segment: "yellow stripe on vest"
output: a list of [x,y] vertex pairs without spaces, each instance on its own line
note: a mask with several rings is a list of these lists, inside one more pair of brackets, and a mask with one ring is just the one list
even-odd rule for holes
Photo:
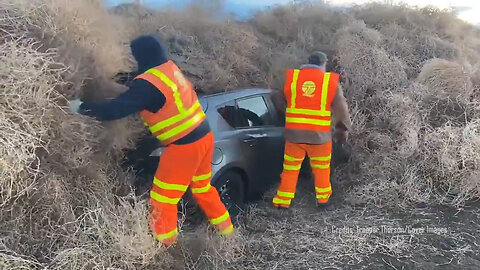
[[201,112],[200,112],[192,118],[178,126],[168,131],[157,136],[158,140],[164,141],[169,139],[175,136],[193,126],[204,119],[206,117],[203,111]]
[[331,125],[331,121],[326,120],[310,119],[306,118],[302,118],[286,117],[286,122],[289,123],[308,124],[321,126],[325,126],[330,127]]
[[331,112],[329,111],[316,110],[306,109],[288,108],[286,110],[287,113],[300,114],[315,116],[320,116],[329,117],[331,116]]
[[198,99],[186,112],[178,114],[174,116],[160,122],[150,127],[150,132],[155,133],[167,127],[177,123],[185,119],[195,113],[196,110],[201,106],[199,102],[198,103]]
[[298,78],[300,71],[301,70],[295,69],[294,72],[291,87],[291,108],[295,108],[296,104],[297,88]]
[[325,73],[324,76],[322,88],[321,105],[321,111],[327,112],[327,104],[328,90],[331,73]]
[[144,73],[148,73],[152,74],[157,77],[164,83],[169,87],[172,89],[175,102],[176,105],[180,113],[186,112],[184,106],[180,97],[180,93],[178,91],[178,86],[167,76],[163,73],[154,68],[153,68],[148,70]]

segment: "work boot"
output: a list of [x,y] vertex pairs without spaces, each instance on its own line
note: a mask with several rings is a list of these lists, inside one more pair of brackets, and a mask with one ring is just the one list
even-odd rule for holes
[[275,208],[281,210],[282,211],[286,211],[290,210],[290,207],[286,207],[282,206],[274,205]]
[[330,202],[332,201],[329,201],[325,203],[321,203],[317,202],[317,208],[322,209],[320,210],[331,211],[335,209],[334,204]]

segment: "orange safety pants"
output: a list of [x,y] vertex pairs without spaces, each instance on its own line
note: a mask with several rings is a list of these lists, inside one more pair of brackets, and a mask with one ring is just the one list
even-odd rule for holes
[[295,196],[296,186],[301,166],[306,154],[309,156],[315,180],[316,197],[319,203],[327,203],[332,192],[330,181],[330,167],[332,147],[332,143],[322,144],[323,145],[301,144],[293,143],[286,141],[283,167],[283,171],[281,175],[281,183],[273,200],[274,206],[278,207],[289,208],[291,204],[292,200]]
[[154,233],[157,240],[168,246],[176,242],[178,233],[177,222],[177,205],[189,186],[190,187],[194,198],[206,215],[211,224],[215,225],[219,233],[224,235],[233,233],[233,226],[228,211],[221,201],[216,188],[210,185],[211,177],[211,164],[214,148],[213,132],[211,132],[201,139],[193,143],[185,145],[176,145],[172,144],[168,146],[162,155],[154,178],[153,185],[150,195],[151,199],[151,228]]

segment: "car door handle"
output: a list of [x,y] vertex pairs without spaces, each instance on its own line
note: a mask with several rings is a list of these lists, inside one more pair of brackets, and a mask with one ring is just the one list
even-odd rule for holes
[[243,142],[248,143],[255,142],[259,139],[262,138],[267,137],[267,134],[263,133],[261,134],[248,134],[246,139],[243,140]]
[[267,134],[266,133],[262,133],[260,134],[248,134],[249,137],[254,138],[256,139],[261,138],[267,137]]

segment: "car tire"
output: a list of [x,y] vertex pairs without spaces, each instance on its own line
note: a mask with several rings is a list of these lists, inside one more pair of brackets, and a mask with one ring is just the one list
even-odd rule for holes
[[224,204],[229,212],[231,216],[235,216],[242,212],[244,208],[245,190],[244,183],[241,175],[234,171],[228,171],[223,174],[215,181],[214,185],[218,192],[221,200]]

